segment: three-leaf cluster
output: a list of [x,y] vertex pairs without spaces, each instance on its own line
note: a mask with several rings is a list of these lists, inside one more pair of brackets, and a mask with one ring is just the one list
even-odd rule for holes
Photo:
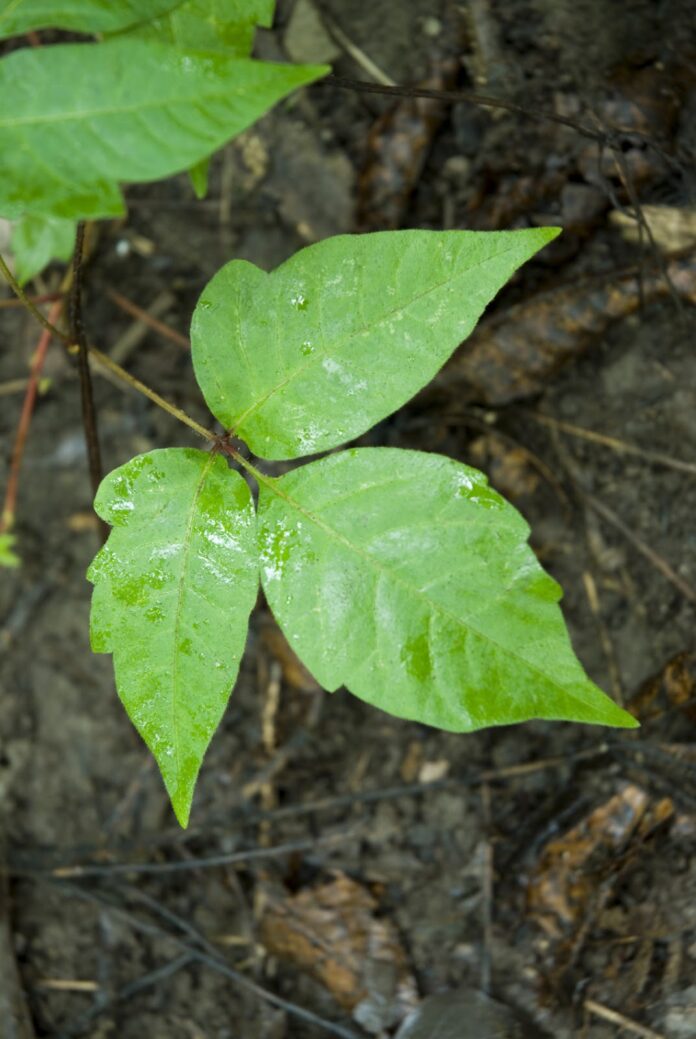
[[[199,766],[235,682],[260,581],[271,609],[294,650],[328,691],[344,685],[357,696],[397,716],[460,732],[539,717],[631,726],[635,722],[588,679],[574,655],[559,608],[560,588],[541,568],[527,541],[528,524],[474,469],[443,456],[383,448],[356,448],[332,453],[274,478],[240,458],[259,488],[257,509],[245,478],[220,453],[183,449],[155,450],[130,461],[105,478],[94,505],[114,530],[93,564],[92,648],[113,654],[119,695],[158,763],[179,821],[186,825]],[[197,379],[213,415],[263,459],[284,460],[330,451],[364,433],[424,387],[473,327],[489,301],[519,266],[558,233],[552,228],[497,233],[408,231],[336,237],[303,250],[269,275],[243,260],[228,263],[205,288],[192,319],[192,351]]]

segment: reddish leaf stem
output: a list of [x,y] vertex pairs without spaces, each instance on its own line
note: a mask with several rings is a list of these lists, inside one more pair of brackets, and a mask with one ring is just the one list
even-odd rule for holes
[[[38,391],[38,387],[47,351],[52,338],[52,332],[46,328],[41,333],[32,362],[29,378],[11,457],[9,475],[2,512],[0,516],[0,533],[7,533],[13,526],[19,483],[19,475],[26,441],[30,426]],[[49,312],[48,321],[52,324],[58,319],[62,306],[62,300],[55,301]]]

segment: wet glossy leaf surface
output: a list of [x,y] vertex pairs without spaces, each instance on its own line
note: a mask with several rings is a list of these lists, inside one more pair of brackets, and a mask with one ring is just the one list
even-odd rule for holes
[[246,261],[233,261],[222,268],[205,289],[195,311],[191,330],[195,373],[212,412],[227,429],[234,429],[258,456],[273,459],[295,458],[329,449],[358,436],[406,402],[429,381],[474,326],[487,304],[521,264],[557,235],[557,229],[541,228],[499,233],[408,231],[334,237],[302,250],[269,275]]
[[162,15],[178,6],[182,0],[63,0],[59,3],[54,0],[0,0],[0,38],[22,34],[28,31],[46,28],[57,28],[90,34],[100,32],[114,32],[134,24]]
[[293,649],[322,685],[332,691],[342,685],[364,700],[392,714],[456,732],[537,718],[573,720],[631,727],[637,724],[588,679],[573,652],[559,607],[560,588],[542,569],[527,542],[528,528],[524,518],[489,487],[482,473],[445,457],[391,449],[361,449],[333,455],[262,484],[259,507],[261,575],[268,602]]
[[268,27],[272,24],[275,0],[186,0],[165,16],[138,26],[134,32],[143,38],[153,38],[187,50],[220,51],[230,56],[248,57],[252,49],[256,25]]
[[248,485],[221,457],[194,450],[173,448],[142,454],[108,475],[102,483],[95,502],[97,513],[115,528],[87,574],[95,586],[92,601],[91,638],[94,651],[113,653],[117,688],[129,716],[155,756],[179,821],[186,826],[195,782],[204,753],[221,718],[237,674],[246,639],[248,619],[258,591],[258,569],[254,510]]
[[24,211],[79,218],[112,216],[124,211],[119,182],[156,180],[193,166],[252,123],[279,99],[327,71],[319,67],[282,65],[227,57],[220,54],[184,53],[166,44],[123,37],[98,44],[70,44],[21,49],[0,61],[0,95],[4,100],[0,116],[0,152],[3,156],[3,177],[0,186],[0,213],[11,218]]
[[16,274],[22,285],[44,269],[51,260],[69,260],[74,247],[76,231],[76,221],[30,214],[26,214],[14,227],[11,240],[15,261]]

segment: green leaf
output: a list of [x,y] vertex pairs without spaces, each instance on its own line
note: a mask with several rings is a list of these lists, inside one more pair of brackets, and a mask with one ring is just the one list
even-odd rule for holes
[[212,54],[186,53],[153,41],[131,40],[125,37],[98,44],[69,44],[18,50],[0,61],[0,152],[3,158],[3,176],[0,180],[0,213],[12,217],[23,210],[70,218],[94,218],[119,214],[124,210],[118,182],[156,180],[193,166],[249,125],[286,94],[326,73],[324,67],[279,65]]
[[195,194],[198,199],[203,199],[207,195],[210,164],[210,157],[206,157],[189,170],[189,177]]
[[262,582],[269,604],[294,650],[322,685],[332,691],[343,684],[358,697],[392,714],[455,732],[536,719],[562,719],[629,727],[638,724],[588,679],[573,652],[559,607],[560,587],[542,569],[527,542],[528,528],[523,518],[490,487],[480,472],[445,457],[395,449],[359,449],[332,455],[295,470],[276,480],[263,477],[259,507],[259,529]]
[[29,31],[47,28],[63,29],[87,34],[116,32],[128,26],[160,16],[180,5],[183,0],[63,0],[59,3],[54,0],[0,0],[0,39],[25,33]]
[[15,260],[17,278],[22,285],[38,274],[53,260],[67,261],[73,252],[76,233],[76,221],[27,213],[14,227],[12,232],[11,245]]
[[19,566],[21,562],[20,557],[12,550],[17,538],[10,534],[0,534],[0,567],[11,568],[15,568]]
[[194,786],[203,756],[222,715],[238,672],[246,638],[248,618],[258,592],[258,560],[255,513],[249,489],[241,475],[229,469],[223,457],[189,449],[171,448],[140,455],[107,476],[99,488],[94,508],[114,529],[87,573],[94,586],[91,620],[91,639],[94,652],[113,652],[117,689],[130,717],[155,757],[180,824],[187,826]]
[[430,381],[461,341],[471,332],[485,307],[518,267],[560,232],[554,227],[506,232],[440,232],[415,230],[334,237],[300,251],[270,275],[239,259],[224,266],[206,287],[194,313],[191,334],[196,377],[212,412],[226,428],[234,430],[261,458],[288,459],[327,450],[356,437],[393,412]]
[[170,13],[163,17],[137,27],[134,33],[144,38],[154,38],[187,50],[221,51],[229,56],[246,57],[251,53],[256,25],[270,27],[273,20],[274,0],[187,0]]

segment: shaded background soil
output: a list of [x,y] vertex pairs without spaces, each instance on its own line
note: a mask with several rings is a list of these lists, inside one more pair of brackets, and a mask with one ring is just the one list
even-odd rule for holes
[[[89,654],[86,567],[96,548],[75,371],[55,346],[47,362],[50,388],[38,403],[25,459],[17,527],[23,566],[0,575],[0,814],[11,865],[13,943],[37,1036],[203,1039],[321,1036],[327,1030],[284,1012],[191,955],[205,937],[216,956],[265,988],[358,1034],[393,1035],[409,999],[481,984],[521,1017],[505,1034],[604,1037],[628,1034],[607,1008],[673,1039],[696,1036],[696,721],[688,703],[695,693],[696,479],[670,463],[696,458],[696,362],[688,248],[671,231],[638,241],[632,202],[667,207],[693,226],[696,95],[693,5],[675,0],[607,5],[591,0],[514,0],[507,4],[320,0],[317,10],[398,84],[429,79],[576,119],[596,130],[629,127],[607,147],[548,121],[462,104],[428,111],[425,129],[399,129],[408,155],[412,192],[391,172],[395,222],[405,227],[508,227],[560,222],[568,231],[500,295],[495,315],[547,292],[532,335],[573,358],[540,373],[533,393],[516,383],[503,393],[494,373],[481,389],[464,348],[431,388],[360,441],[442,452],[483,468],[529,519],[538,556],[565,588],[564,610],[577,652],[594,680],[625,702],[679,653],[647,708],[640,736],[611,737],[587,726],[535,724],[456,737],[382,715],[345,692],[320,693],[289,659],[261,606],[254,617],[240,680],[202,770],[189,832],[177,832],[160,780],[115,696],[110,659]],[[209,198],[197,202],[185,177],[128,191],[128,220],[102,226],[87,274],[86,319],[91,340],[207,425],[186,349],[132,320],[108,294],[115,289],[186,336],[191,310],[209,277],[229,258],[241,256],[269,269],[312,240],[381,223],[372,183],[384,168],[390,100],[324,83],[283,104],[214,159]],[[270,908],[345,874],[370,896],[369,918],[389,926],[385,953],[364,952],[361,1009],[351,1022],[350,1004],[298,966],[297,943],[283,956]],[[152,447],[192,443],[186,428],[98,375],[95,384],[106,469]],[[337,73],[367,79],[365,69],[283,3],[275,31],[258,34],[258,55],[332,58]],[[22,376],[36,343],[36,327],[23,312],[0,311],[0,384]],[[21,394],[0,396],[1,478],[21,406]],[[203,869],[195,859],[290,844],[299,850]],[[114,873],[114,862],[188,863],[182,872]],[[44,872],[65,863],[101,863],[105,875],[56,877]],[[610,322],[609,292],[622,279],[632,303]],[[686,288],[669,293],[661,270],[675,261]],[[325,925],[333,955],[348,957],[345,933]],[[453,1036],[482,1038],[484,1028],[460,1015]],[[396,996],[398,971],[410,973],[412,992],[403,1005]],[[628,454],[607,438],[619,438],[637,449]]]

